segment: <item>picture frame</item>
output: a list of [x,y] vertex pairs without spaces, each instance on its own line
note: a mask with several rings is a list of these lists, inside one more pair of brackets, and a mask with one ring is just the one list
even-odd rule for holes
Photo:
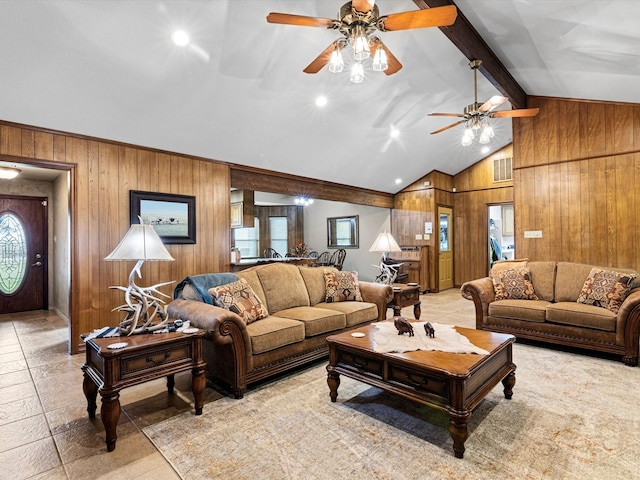
[[353,215],[351,216],[333,217],[327,218],[327,244],[328,248],[359,248],[359,215]]
[[130,190],[130,224],[140,223],[139,216],[145,224],[151,224],[165,244],[196,244],[196,211],[195,196]]

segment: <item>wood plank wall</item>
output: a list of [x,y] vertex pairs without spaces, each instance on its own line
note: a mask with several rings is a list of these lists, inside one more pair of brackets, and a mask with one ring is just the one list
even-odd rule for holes
[[[121,315],[110,310],[124,302],[122,292],[108,289],[108,285],[126,285],[133,262],[107,262],[103,260],[119,242],[129,227],[129,189],[196,196],[197,243],[193,245],[167,245],[176,262],[149,262],[143,265],[139,284],[145,286],[172,280],[179,281],[187,275],[227,270],[230,259],[229,231],[230,227],[230,174],[228,165],[198,158],[171,154],[151,149],[39,129],[0,121],[0,155],[24,163],[32,159],[38,164],[53,162],[73,167],[76,197],[71,199],[76,217],[72,219],[73,257],[71,316],[71,351],[76,354],[79,349],[79,334],[106,325],[118,325]],[[164,293],[171,294],[174,286],[160,288]]]
[[[572,261],[605,266],[640,270],[640,187],[640,105],[636,104],[536,97],[530,97],[528,106],[541,108],[538,116],[525,119],[514,119],[514,173],[516,244],[517,255],[536,260]],[[544,236],[539,239],[523,239],[525,230],[542,230]]]
[[[513,181],[508,181],[493,183],[493,160],[500,158],[507,158],[513,155],[512,145],[508,145],[470,167],[455,175],[453,183],[456,189],[454,196],[454,283],[457,287],[467,281],[486,276],[488,272],[488,206],[494,204],[513,202]],[[520,256],[517,246],[515,255]]]

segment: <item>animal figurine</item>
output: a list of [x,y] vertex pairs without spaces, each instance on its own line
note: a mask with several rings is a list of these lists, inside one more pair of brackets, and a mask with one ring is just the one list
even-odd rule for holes
[[398,331],[398,335],[401,335],[405,333],[409,333],[409,337],[414,336],[413,328],[409,321],[404,317],[394,317],[394,325]]
[[427,336],[431,338],[434,338],[435,336],[435,331],[431,323],[430,322],[426,322],[424,326],[425,331]]

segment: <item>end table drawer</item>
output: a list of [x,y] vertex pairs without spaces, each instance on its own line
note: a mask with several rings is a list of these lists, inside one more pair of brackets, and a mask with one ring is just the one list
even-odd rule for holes
[[150,370],[160,366],[165,366],[171,363],[182,362],[191,363],[192,359],[191,344],[181,344],[183,345],[172,346],[162,349],[154,349],[147,352],[143,352],[127,357],[121,358],[121,371],[123,379],[129,375],[136,374],[145,370]]

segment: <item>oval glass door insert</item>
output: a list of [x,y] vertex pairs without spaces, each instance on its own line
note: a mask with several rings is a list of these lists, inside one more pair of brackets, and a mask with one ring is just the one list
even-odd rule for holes
[[8,295],[14,293],[22,284],[26,274],[27,256],[26,233],[19,219],[14,214],[6,213],[0,216],[0,291],[4,294]]

